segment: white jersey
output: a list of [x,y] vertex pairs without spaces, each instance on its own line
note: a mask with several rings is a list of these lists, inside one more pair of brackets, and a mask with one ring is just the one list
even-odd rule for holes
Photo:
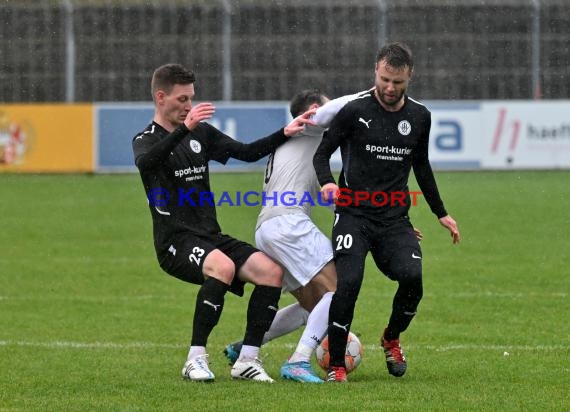
[[264,200],[256,225],[256,229],[265,221],[276,216],[301,213],[311,216],[311,202],[307,201],[300,202],[303,198],[309,196],[313,203],[317,204],[320,188],[313,165],[313,157],[322,139],[322,135],[336,114],[349,102],[367,94],[368,90],[348,95],[331,100],[322,106],[318,108],[312,119],[318,126],[308,125],[305,130],[290,138],[286,143],[279,146],[273,154],[269,156],[265,174],[263,191],[270,199]]
[[276,260],[284,268],[283,291],[292,291],[306,285],[327,264],[333,259],[332,243],[317,227],[310,218],[312,205],[320,203],[318,197],[320,189],[313,163],[313,157],[322,140],[323,133],[334,117],[346,103],[360,97],[361,92],[335,99],[318,108],[313,118],[317,126],[307,125],[304,131],[292,137],[271,154],[267,164],[263,189],[265,197],[257,222],[255,236],[257,248]]
[[296,214],[301,213],[310,216],[312,206],[310,201],[302,201],[303,197],[307,200],[309,195],[313,203],[317,205],[317,197],[320,188],[313,165],[313,157],[321,141],[325,129],[317,126],[307,125],[304,131],[299,133],[277,148],[275,152],[269,156],[265,174],[263,190],[268,199],[264,202],[257,221],[256,229],[264,222],[273,217],[288,214]]

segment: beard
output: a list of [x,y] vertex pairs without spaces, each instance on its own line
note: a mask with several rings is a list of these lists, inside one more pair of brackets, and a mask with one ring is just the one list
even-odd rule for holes
[[405,92],[405,90],[402,91],[398,93],[394,93],[394,95],[393,96],[389,96],[384,93],[382,93],[380,89],[376,86],[375,91],[375,92],[379,100],[383,103],[388,106],[395,106],[399,104],[403,97]]

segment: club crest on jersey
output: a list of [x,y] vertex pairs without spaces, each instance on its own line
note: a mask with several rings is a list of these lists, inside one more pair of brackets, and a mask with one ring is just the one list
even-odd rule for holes
[[406,120],[403,120],[398,123],[398,130],[400,133],[401,134],[405,136],[409,135],[411,131],[411,127],[410,123]]
[[201,144],[196,140],[190,140],[189,144],[192,151],[196,153],[200,153],[201,151]]

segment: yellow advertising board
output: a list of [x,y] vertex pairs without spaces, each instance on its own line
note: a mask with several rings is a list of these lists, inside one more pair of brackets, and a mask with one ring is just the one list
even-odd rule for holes
[[0,105],[0,172],[90,172],[94,171],[93,116],[93,104],[44,104],[40,105],[23,104],[21,105]]

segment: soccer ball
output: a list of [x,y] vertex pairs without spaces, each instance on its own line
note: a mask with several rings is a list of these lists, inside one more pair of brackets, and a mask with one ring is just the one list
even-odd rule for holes
[[[347,343],[345,355],[346,372],[349,373],[358,367],[362,360],[363,353],[364,349],[358,337],[350,331],[347,339]],[[329,347],[328,334],[316,349],[316,358],[319,365],[323,370],[328,371],[330,362]]]

